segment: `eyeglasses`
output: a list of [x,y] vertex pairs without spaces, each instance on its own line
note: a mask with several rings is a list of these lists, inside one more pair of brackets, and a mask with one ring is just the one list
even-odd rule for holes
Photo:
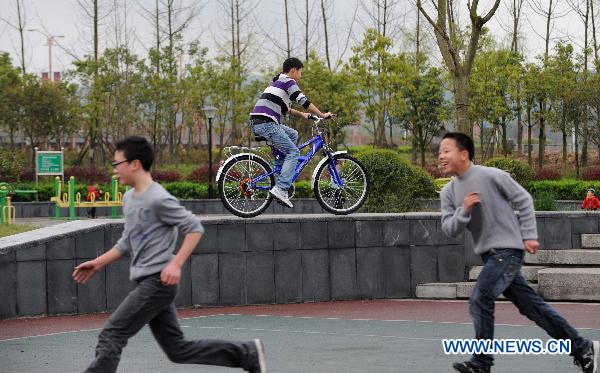
[[119,165],[126,162],[130,162],[130,160],[122,160],[124,161],[114,162],[112,163],[112,167],[116,168]]

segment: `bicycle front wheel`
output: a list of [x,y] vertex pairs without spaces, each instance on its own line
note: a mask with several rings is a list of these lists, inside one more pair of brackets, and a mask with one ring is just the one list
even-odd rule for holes
[[[317,200],[324,209],[336,215],[343,215],[352,213],[361,207],[366,200],[369,188],[369,182],[368,175],[364,166],[355,158],[347,154],[336,155],[333,165],[331,159],[327,162],[323,163],[316,173],[316,178],[314,188],[314,192]],[[340,183],[336,181],[334,167],[342,182]]]
[[[244,155],[239,157],[235,160],[225,166],[218,181],[219,194],[222,202],[227,209],[236,216],[247,218],[256,216],[262,213],[268,207],[272,200],[269,190],[274,186],[275,180],[273,175],[266,176],[271,172],[270,165],[260,157],[248,155]],[[260,178],[261,180],[255,181]]]

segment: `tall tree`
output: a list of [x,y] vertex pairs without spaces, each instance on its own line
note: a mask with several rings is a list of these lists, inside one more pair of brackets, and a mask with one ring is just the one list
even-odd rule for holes
[[[509,13],[512,20],[511,31],[511,46],[510,50],[515,54],[520,54],[521,52],[519,48],[520,26],[521,26],[520,22],[524,0],[512,0],[512,2],[509,6]],[[522,152],[523,132],[522,113],[521,84],[521,82],[518,80],[514,100],[516,105],[517,123],[517,150],[519,154]]]
[[563,173],[567,172],[568,136],[571,132],[578,130],[573,125],[576,120],[572,122],[573,119],[577,119],[574,114],[579,110],[579,105],[574,105],[573,95],[577,81],[577,74],[576,67],[573,60],[573,45],[558,43],[556,46],[556,55],[552,55],[548,58],[546,68],[546,82],[549,89],[548,101],[551,105],[552,110],[548,113],[547,118],[552,128],[558,131],[562,134],[562,165]]
[[[401,80],[399,87],[402,101],[404,105],[400,110],[400,116],[410,131],[420,155],[420,160],[421,166],[425,167],[425,156],[428,148],[434,136],[437,136],[444,128],[443,122],[448,117],[449,111],[447,103],[444,98],[444,90],[441,84],[439,77],[442,73],[439,69],[431,67],[427,67],[425,63],[420,63],[416,65],[408,65],[408,72]],[[424,56],[419,56],[419,58],[424,58]]]
[[399,0],[372,0],[370,1],[360,3],[363,11],[366,15],[368,20],[362,22],[365,28],[374,28],[377,32],[383,36],[393,38],[397,36],[399,30],[398,23],[398,14],[397,16]]
[[[339,144],[343,142],[344,134],[343,130],[346,126],[356,124],[359,119],[359,114],[357,109],[360,105],[359,96],[352,80],[348,79],[350,73],[347,66],[339,71],[330,71],[327,66],[325,61],[321,58],[313,51],[303,70],[304,71],[301,83],[301,87],[311,101],[317,102],[322,111],[329,111],[337,114],[336,120],[323,122],[331,145],[335,148]],[[310,127],[306,125],[306,122],[301,122],[297,129],[300,133],[304,132],[309,135],[308,131]]]
[[543,78],[544,71],[541,67],[534,63],[527,63],[521,71],[522,91],[522,95],[525,106],[527,130],[527,156],[529,165],[533,166],[532,148],[533,128],[535,124],[535,119],[539,117],[536,112],[537,105],[539,101],[539,97],[545,97]]
[[[580,17],[584,27],[584,42],[582,54],[583,56],[583,80],[587,80],[589,73],[588,66],[590,50],[589,45],[589,34],[590,12],[592,0],[568,0],[569,5]],[[588,119],[583,119],[580,128],[582,135],[581,166],[586,167],[588,160],[588,138],[587,133],[588,123]],[[583,109],[587,112],[587,108]]]
[[24,31],[26,28],[27,18],[25,12],[26,7],[23,0],[15,0],[16,5],[17,17],[16,22],[0,16],[0,20],[4,21],[6,24],[17,31],[19,35],[20,52],[18,53],[21,67],[21,72],[24,76],[26,74],[25,59],[25,50]]
[[[558,11],[557,12],[558,0],[530,0],[533,11],[540,15],[545,19],[546,23],[544,40],[545,42],[545,50],[543,58],[543,65],[545,65],[549,55],[549,51],[552,27],[553,23],[556,19],[564,16],[565,14]],[[545,156],[546,135],[545,131],[546,127],[546,111],[548,110],[546,101],[546,97],[538,96],[539,112],[538,153],[538,169],[542,169],[544,162]]]
[[230,53],[225,47],[221,47],[221,52],[218,56],[228,56],[228,64],[235,79],[233,80],[227,80],[232,84],[227,90],[228,94],[232,101],[227,107],[230,110],[228,122],[231,123],[231,140],[234,145],[241,145],[243,142],[243,136],[242,125],[245,121],[247,117],[247,112],[243,106],[242,102],[243,100],[239,93],[242,92],[243,83],[247,76],[248,69],[253,57],[251,53],[256,53],[256,48],[252,48],[254,33],[249,18],[253,13],[257,3],[253,0],[220,0],[221,6],[225,13],[230,24],[224,30],[231,35],[226,38],[225,44],[230,44],[231,49]]
[[323,34],[325,41],[325,54],[328,68],[331,72],[332,69],[330,53],[329,38],[329,31],[327,21],[328,23],[329,16],[327,13],[328,9],[327,8],[327,4],[328,4],[327,0],[320,0],[322,19],[324,32]]
[[[509,152],[507,140],[507,124],[512,119],[514,114],[512,101],[509,97],[514,97],[517,89],[517,83],[520,77],[521,57],[509,50],[492,50],[482,50],[476,59],[470,81],[470,92],[472,99],[470,105],[470,116],[480,125],[481,151],[482,161],[494,155],[495,140],[500,132],[502,139],[502,153],[505,157]],[[491,129],[486,129],[486,124],[491,124]]]
[[479,0],[467,1],[467,7],[471,24],[468,46],[461,44],[460,30],[455,15],[457,3],[453,0],[434,0],[434,6],[436,17],[435,21],[424,8],[421,0],[417,0],[417,7],[433,28],[442,57],[453,78],[453,89],[456,111],[456,122],[458,130],[465,133],[470,133],[472,129],[468,116],[469,99],[468,90],[468,82],[475,58],[482,30],[485,24],[492,18],[499,6],[501,0],[495,0],[490,10],[483,16],[477,15]]
[[13,66],[9,54],[5,52],[0,54],[0,128],[4,129],[8,132],[11,149],[15,150],[15,136],[21,126],[22,119],[19,108],[21,100],[22,82],[22,78],[19,73],[19,69]]
[[349,62],[350,74],[356,85],[364,112],[372,126],[371,131],[374,137],[374,146],[384,146],[388,144],[385,132],[386,125],[392,125],[390,111],[391,105],[397,98],[398,91],[396,83],[398,74],[402,73],[400,66],[405,64],[406,56],[398,57],[391,52],[392,44],[390,39],[382,36],[375,29],[369,29],[365,34],[362,42],[353,48],[354,53]]

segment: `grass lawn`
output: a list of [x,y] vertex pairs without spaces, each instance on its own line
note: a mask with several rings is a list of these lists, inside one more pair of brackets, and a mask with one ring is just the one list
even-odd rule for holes
[[12,235],[37,229],[38,227],[30,225],[16,225],[0,224],[0,237],[3,237]]

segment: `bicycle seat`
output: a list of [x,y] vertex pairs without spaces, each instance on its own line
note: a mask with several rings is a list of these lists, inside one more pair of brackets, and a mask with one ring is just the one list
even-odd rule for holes
[[256,138],[255,136],[255,140],[256,142],[260,142],[264,141],[266,142],[269,140],[265,137],[261,136],[257,136]]

